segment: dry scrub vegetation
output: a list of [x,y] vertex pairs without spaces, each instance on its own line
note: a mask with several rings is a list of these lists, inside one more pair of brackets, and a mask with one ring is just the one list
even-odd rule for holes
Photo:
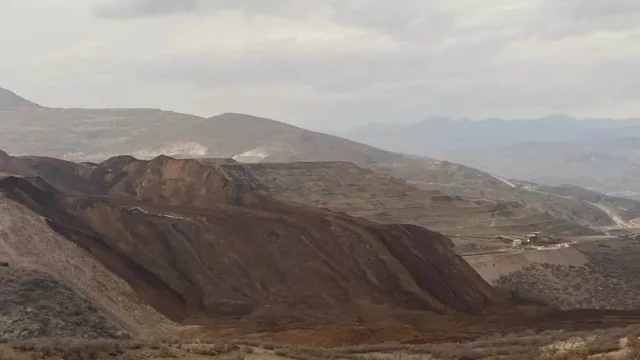
[[78,360],[119,359],[129,360],[140,359],[200,359],[213,358],[229,360],[289,359],[302,360],[426,360],[434,359],[451,360],[501,359],[506,360],[560,360],[601,359],[640,360],[640,326],[586,332],[547,331],[540,333],[529,331],[523,333],[489,337],[466,343],[425,344],[421,345],[392,343],[334,348],[314,348],[270,343],[259,340],[246,340],[227,343],[200,343],[188,344],[171,341],[144,342],[117,340],[76,340],[60,339],[0,341],[0,360],[52,359]]
[[570,266],[547,264],[542,263],[529,266],[511,274],[501,277],[495,282],[495,286],[513,294],[520,298],[545,304],[562,310],[579,309],[634,310],[640,308],[640,244],[636,241],[609,241],[605,242],[578,244],[577,248],[589,257],[590,262],[583,266]]
[[65,284],[48,275],[36,272],[30,272],[1,267],[0,272],[0,337],[24,339],[28,338],[51,337],[113,338],[120,338],[127,336],[97,312],[91,303],[77,294]]
[[349,360],[425,360],[429,359],[458,360],[500,359],[505,360],[570,360],[585,359],[596,356],[602,359],[621,359],[625,360],[640,359],[640,326],[589,332],[546,331],[538,334],[532,331],[528,331],[518,334],[513,333],[505,336],[497,335],[466,343],[420,344],[422,345],[390,343],[338,348],[317,348],[260,344],[255,342],[243,343],[247,344],[271,348],[278,357],[300,360],[344,359]]

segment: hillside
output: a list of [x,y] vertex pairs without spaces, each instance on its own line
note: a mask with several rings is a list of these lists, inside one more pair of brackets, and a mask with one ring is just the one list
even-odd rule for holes
[[525,182],[517,182],[522,186],[534,191],[551,194],[561,197],[567,198],[592,204],[610,213],[614,219],[617,226],[636,228],[635,222],[640,216],[640,202],[629,198],[612,196],[607,195],[575,186],[570,185],[550,186],[539,185]]
[[494,255],[469,256],[465,258],[486,280],[501,289],[516,295],[521,298],[545,304],[562,310],[577,309],[635,310],[640,306],[640,285],[638,278],[640,271],[638,254],[640,243],[636,240],[610,240],[582,242],[565,248]]
[[108,338],[126,338],[126,333],[119,329],[94,309],[90,302],[80,296],[64,283],[43,273],[14,270],[9,267],[0,267],[0,339],[12,338],[16,339],[39,338],[68,338],[72,337],[89,339]]
[[581,120],[560,114],[555,114],[536,119],[509,120],[489,119],[477,121],[458,120],[442,117],[430,118],[414,124],[372,124],[360,127],[344,133],[345,137],[387,150],[440,158],[480,169],[510,179],[520,179],[554,186],[568,184],[589,188],[595,191],[638,198],[640,186],[637,180],[640,172],[640,119],[587,119]]
[[11,174],[0,180],[0,189],[5,196],[31,209],[47,219],[45,223],[71,245],[84,249],[114,274],[123,279],[134,289],[137,297],[173,321],[194,325],[234,326],[241,319],[255,330],[340,323],[375,323],[392,320],[391,314],[418,312],[425,314],[480,313],[508,306],[505,298],[491,287],[461,258],[453,253],[450,240],[442,235],[413,225],[383,225],[315,208],[281,202],[259,194],[225,176],[214,168],[192,160],[177,160],[166,157],[143,161],[126,156],[110,159],[100,164],[77,164],[46,158],[16,158],[5,156],[0,163],[0,171]]
[[611,140],[592,142],[530,142],[513,145],[468,149],[447,154],[447,158],[503,176],[525,180],[553,186],[570,184],[592,189],[596,191],[635,198],[640,191],[640,139],[636,137],[625,137]]
[[[31,328],[31,336],[46,335],[61,337],[68,336],[80,337],[91,336],[93,330],[97,337],[113,336],[113,326],[136,338],[159,336],[174,329],[174,324],[145,304],[137,299],[131,286],[106,268],[89,253],[52,230],[41,216],[6,197],[4,191],[0,193],[0,261],[8,263],[8,268],[4,269],[1,278],[12,279],[12,286],[24,284],[21,303],[12,311],[10,306],[2,308],[12,313],[4,317],[20,322],[27,328]],[[50,313],[42,312],[40,318],[21,313],[25,306],[49,309]],[[0,293],[0,301],[15,303],[16,292]],[[70,323],[78,323],[71,332],[68,328]],[[2,332],[14,331],[19,328],[8,329]],[[86,301],[90,302],[91,308],[87,309]],[[55,297],[56,292],[64,297]],[[107,318],[108,323],[100,319]],[[40,322],[40,327],[33,327]],[[13,333],[18,337],[22,335]]]
[[0,88],[0,111],[9,111],[18,109],[31,108],[39,108],[40,106],[23,98],[19,96],[13,92],[6,89]]
[[[503,203],[504,215],[516,207],[534,208],[538,213],[546,213],[561,221],[595,228],[610,225],[614,222],[607,213],[589,204],[531,192],[516,191],[508,184],[486,173],[470,168],[427,158],[410,157],[382,150],[334,136],[310,131],[272,120],[240,114],[224,114],[208,119],[150,109],[113,110],[59,109],[25,106],[17,110],[1,109],[0,145],[14,155],[44,155],[63,158],[68,160],[101,161],[110,156],[132,154],[138,158],[149,159],[163,154],[183,158],[232,158],[240,162],[251,163],[303,161],[307,162],[332,161],[349,162],[395,178],[406,179],[425,190],[442,192],[453,197],[460,196]],[[533,223],[532,229],[538,229]]]
[[[226,176],[258,192],[287,201],[326,208],[382,223],[407,223],[414,224],[455,236],[455,242],[461,246],[465,237],[470,237],[479,243],[477,237],[504,234],[520,234],[536,231],[560,234],[590,234],[590,230],[515,203],[503,203],[479,198],[473,200],[447,195],[437,190],[425,190],[403,180],[395,179],[349,163],[339,162],[306,162],[302,163],[277,163],[243,164],[239,163],[213,164],[221,169]],[[207,165],[213,162],[207,160],[199,160]]]

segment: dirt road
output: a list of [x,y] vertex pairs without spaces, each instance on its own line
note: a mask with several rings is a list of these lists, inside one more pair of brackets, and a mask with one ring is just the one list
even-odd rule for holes
[[635,228],[640,228],[640,218],[634,219],[627,222],[615,213],[609,208],[601,204],[591,202],[590,204],[597,207],[603,211],[607,213],[607,215],[617,224],[612,227],[607,227],[606,230],[626,229]]

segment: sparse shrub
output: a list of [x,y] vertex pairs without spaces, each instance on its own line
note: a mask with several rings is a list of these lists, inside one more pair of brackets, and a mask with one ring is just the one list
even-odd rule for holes
[[175,358],[177,357],[173,351],[168,347],[166,346],[162,346],[159,351],[158,354],[160,357],[165,358]]
[[202,345],[197,347],[189,348],[188,351],[197,354],[207,356],[214,356],[231,353],[240,349],[237,344],[216,344],[214,345]]
[[275,355],[278,356],[283,357],[287,357],[288,353],[289,352],[282,348],[278,349],[277,348],[274,352]]
[[129,349],[134,349],[132,350],[141,349],[143,347],[143,343],[139,341],[133,341],[129,343]]

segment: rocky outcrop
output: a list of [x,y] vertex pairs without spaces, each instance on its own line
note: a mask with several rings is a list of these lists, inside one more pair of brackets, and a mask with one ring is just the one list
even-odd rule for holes
[[29,169],[26,177],[9,176],[0,182],[0,188],[7,196],[44,216],[52,229],[92,255],[114,273],[128,282],[139,297],[172,320],[200,324],[214,318],[218,323],[241,317],[272,323],[343,321],[355,315],[367,316],[366,309],[371,308],[445,313],[460,312],[482,312],[507,305],[504,297],[485,282],[458,256],[452,252],[450,240],[442,235],[411,225],[383,225],[317,208],[282,202],[255,192],[244,184],[233,181],[217,168],[194,161],[161,157],[144,162],[130,157],[118,157],[99,164],[76,164],[31,157],[20,164],[22,169]]

